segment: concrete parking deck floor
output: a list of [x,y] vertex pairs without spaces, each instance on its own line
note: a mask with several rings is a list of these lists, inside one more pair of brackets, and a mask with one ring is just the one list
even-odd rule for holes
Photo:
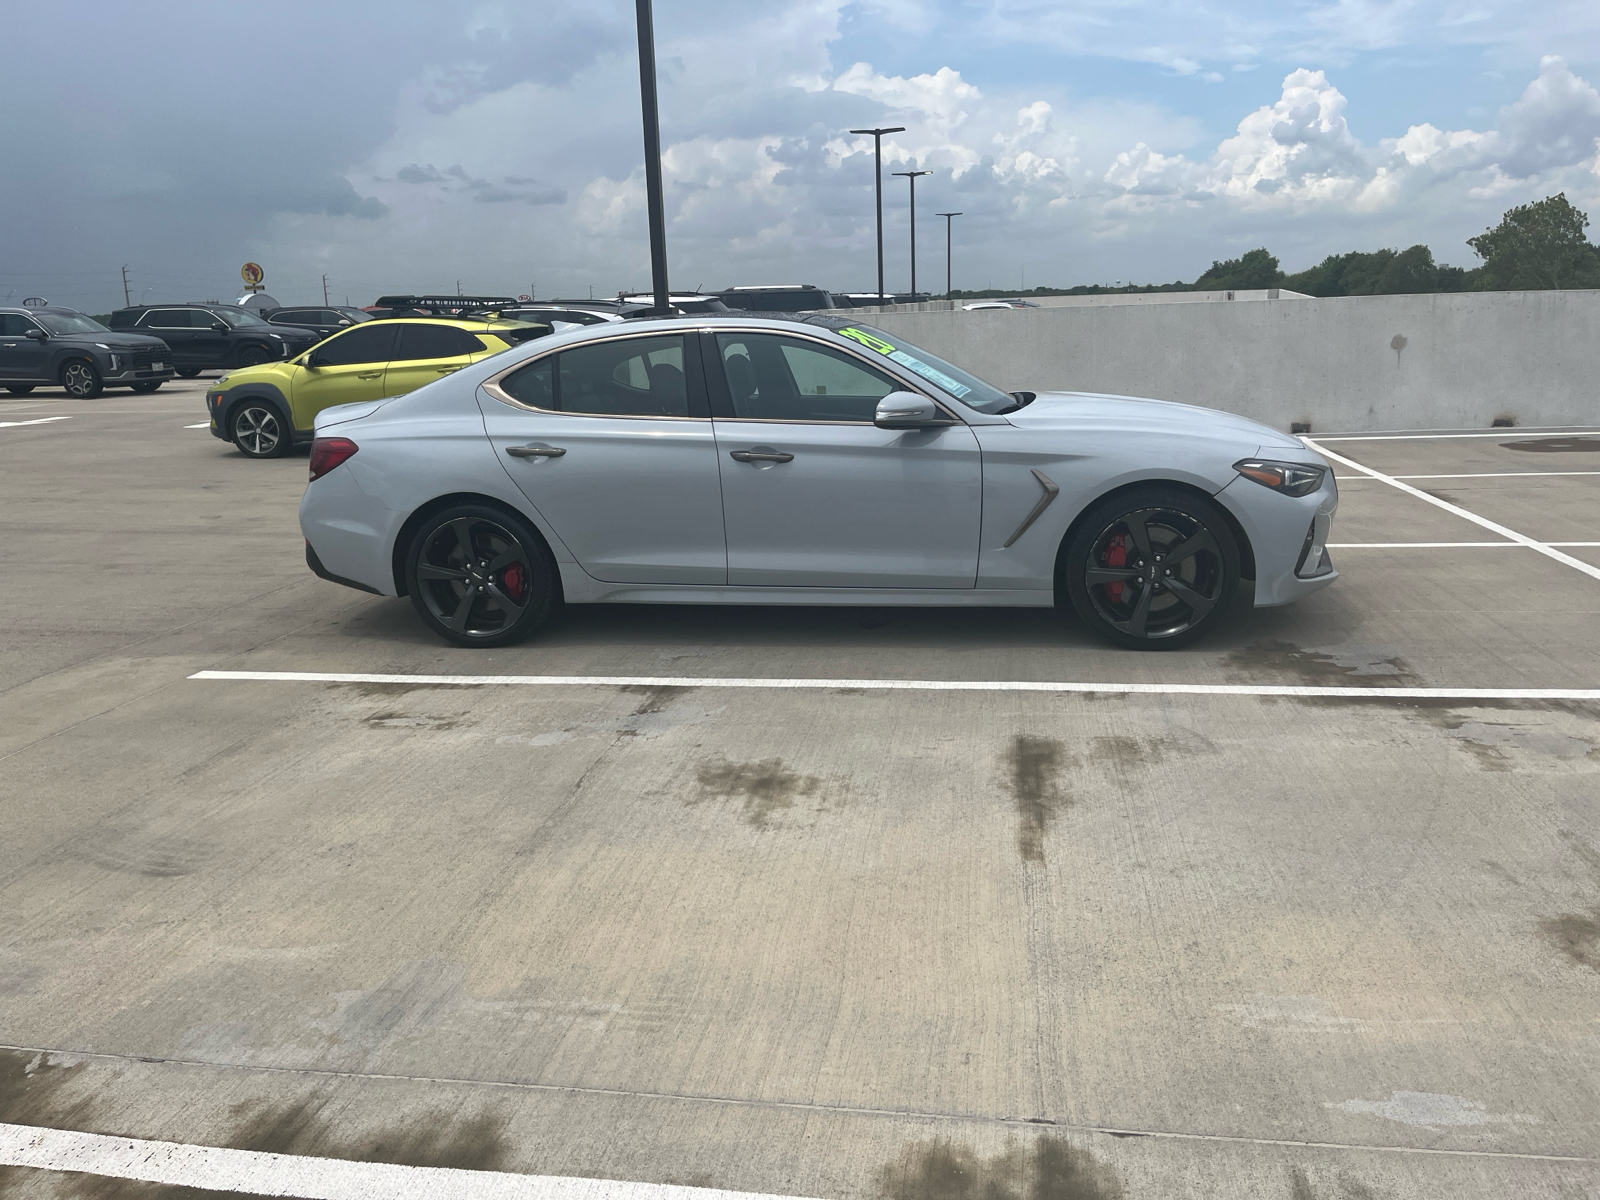
[[[404,601],[369,597],[314,579],[305,568],[295,517],[305,458],[250,463],[199,428],[201,382],[80,403],[48,391],[0,403],[0,790],[0,1162],[4,1196],[200,1196],[196,1146],[279,1152],[316,1177],[276,1188],[285,1195],[498,1195],[530,1174],[855,1200],[1160,1197],[1576,1197],[1600,1192],[1600,703],[1553,701],[971,691],[731,690],[714,681],[744,677],[1481,688],[1600,689],[1600,580],[1524,546],[1415,546],[1500,539],[1425,500],[1342,466],[1336,585],[1289,609],[1237,611],[1219,635],[1187,652],[1141,655],[1107,649],[1052,612],[591,607],[522,647],[474,653],[433,642]],[[1600,541],[1600,439],[1510,430],[1485,438],[1326,440],[1328,449],[1541,541]],[[167,1185],[49,1169],[93,1158],[21,1158],[4,1124],[178,1143]],[[377,674],[695,677],[707,686],[498,687],[192,679],[200,670]],[[351,1192],[324,1158],[475,1170]],[[279,1161],[240,1156],[207,1180],[241,1195]]]

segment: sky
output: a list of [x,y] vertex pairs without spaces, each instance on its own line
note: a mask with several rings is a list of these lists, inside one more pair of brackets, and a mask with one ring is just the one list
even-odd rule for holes
[[[954,211],[952,278],[956,288],[1193,280],[1214,260],[1266,245],[1293,272],[1334,253],[1428,243],[1441,263],[1475,264],[1466,242],[1511,206],[1560,192],[1600,219],[1600,3],[1569,0],[655,0],[670,279],[675,290],[780,282],[864,292],[875,289],[872,142],[850,128],[906,126],[885,141],[886,287],[910,286],[908,183],[889,171],[931,170],[917,182],[918,286],[942,292],[946,268],[943,212]],[[0,304],[36,295],[96,313],[122,304],[124,264],[133,302],[236,297],[243,262],[261,263],[269,292],[286,304],[321,300],[367,304],[386,291],[582,297],[650,286],[633,4],[616,0],[395,0],[273,4],[0,0],[9,49],[0,135]]]

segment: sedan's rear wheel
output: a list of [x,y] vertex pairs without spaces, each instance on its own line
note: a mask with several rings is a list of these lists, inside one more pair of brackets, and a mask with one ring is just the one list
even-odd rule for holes
[[541,537],[517,517],[487,506],[465,504],[451,507],[429,518],[413,540],[406,557],[406,588],[422,621],[438,635],[458,645],[477,647],[502,646],[521,640],[546,621],[559,605],[560,591],[556,567]]
[[100,375],[92,363],[81,359],[72,359],[61,370],[61,381],[63,388],[74,398],[95,398],[103,393],[103,384]]
[[1081,619],[1102,638],[1121,646],[1140,649],[1175,649],[1192,643],[1222,619],[1235,594],[1239,577],[1239,551],[1228,521],[1212,503],[1184,490],[1154,486],[1123,493],[1095,506],[1079,524],[1063,557],[1061,585]]
[[244,401],[234,412],[230,425],[231,438],[241,453],[248,457],[262,459],[278,456],[287,452],[291,444],[291,438],[280,413],[276,407],[268,403],[257,401]]

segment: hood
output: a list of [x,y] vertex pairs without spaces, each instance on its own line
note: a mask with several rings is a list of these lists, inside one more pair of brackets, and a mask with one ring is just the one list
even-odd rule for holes
[[167,346],[165,341],[157,336],[119,331],[107,333],[64,334],[51,334],[50,342],[79,342],[105,346],[115,350],[132,350]]
[[1302,442],[1294,436],[1236,414],[1173,402],[1142,398],[1078,392],[1040,392],[1032,403],[1018,411],[1006,414],[1006,420],[1021,428],[1070,428],[1111,432],[1148,433],[1237,439],[1242,444],[1266,450],[1306,450]]
[[327,427],[360,419],[370,415],[397,397],[389,397],[380,400],[357,402],[331,406],[322,410],[316,415],[314,423],[315,431],[319,434]]

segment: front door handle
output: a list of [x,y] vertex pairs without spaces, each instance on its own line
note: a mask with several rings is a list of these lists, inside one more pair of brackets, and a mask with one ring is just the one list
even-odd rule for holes
[[566,449],[546,446],[525,445],[507,447],[505,452],[512,457],[527,458],[541,457],[556,458],[562,456],[566,453]]
[[733,460],[744,463],[763,462],[786,463],[793,460],[794,455],[782,452],[750,451],[731,451],[730,456]]
[[362,372],[357,374],[359,379],[367,380],[379,378],[383,375],[384,371],[374,371],[370,372]]

